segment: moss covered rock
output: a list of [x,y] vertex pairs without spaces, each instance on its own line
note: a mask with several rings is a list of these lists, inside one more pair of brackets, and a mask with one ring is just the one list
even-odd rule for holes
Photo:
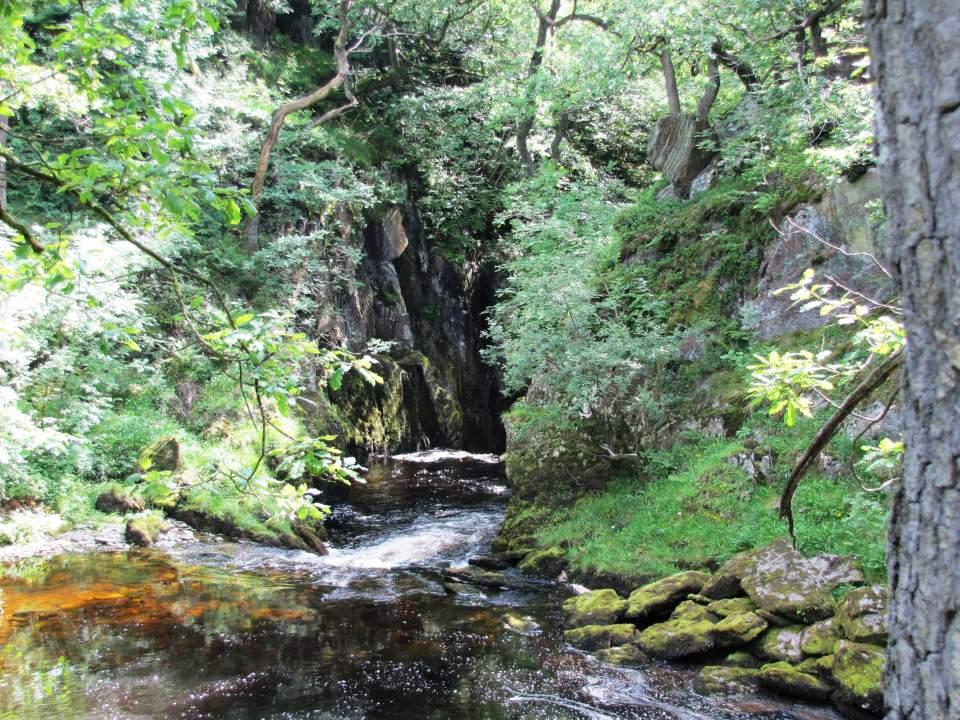
[[736,651],[729,654],[723,661],[723,666],[750,668],[756,668],[760,666],[761,662],[754,656],[750,653],[745,651]]
[[147,513],[128,520],[125,530],[125,538],[128,543],[141,547],[149,547],[155,544],[162,533],[166,531],[169,526],[160,515],[153,513]]
[[160,438],[152,443],[143,450],[139,456],[138,465],[141,470],[146,470],[166,472],[176,472],[180,466],[180,446],[178,440],[172,434]]
[[633,643],[637,638],[636,628],[631,624],[615,624],[613,625],[590,625],[564,631],[564,641],[575,647],[589,651],[601,650]]
[[830,655],[835,652],[837,643],[840,638],[840,625],[834,617],[814,624],[804,630],[801,637],[801,650],[805,656],[821,656]]
[[690,593],[699,593],[709,576],[698,571],[687,571],[667,577],[634,590],[629,596],[625,617],[632,621],[639,622],[648,621],[667,614]]
[[781,661],[763,666],[758,672],[757,678],[762,686],[780,693],[807,700],[827,700],[831,695],[833,688],[829,683],[815,676],[803,672],[786,662]]
[[693,687],[696,692],[706,695],[713,694],[744,693],[754,691],[759,685],[758,670],[753,668],[730,666],[714,666],[704,666],[693,681]]
[[842,640],[838,644],[833,669],[833,678],[837,686],[836,700],[843,705],[848,705],[867,712],[879,714],[883,709],[883,683],[885,668],[885,656],[884,649],[878,646]]
[[886,619],[887,605],[887,590],[881,585],[852,589],[844,598],[838,609],[837,620],[845,637],[850,641],[872,644],[885,644],[888,636]]
[[714,628],[714,638],[718,647],[729,647],[741,645],[751,642],[767,629],[768,625],[767,621],[755,613],[750,611],[732,613],[719,621]]
[[613,647],[595,652],[593,655],[603,662],[615,665],[640,665],[649,662],[649,658],[641,651],[637,645],[631,643]]
[[706,653],[715,647],[714,633],[716,618],[701,605],[688,601],[680,604],[667,621],[650,626],[641,632],[637,642],[642,650],[653,657],[665,659],[676,659]]
[[762,609],[787,619],[809,623],[832,616],[835,611],[835,605],[831,592],[833,584],[824,580],[819,567],[808,561],[785,541],[780,540],[749,555],[747,566],[740,580],[741,585],[749,597]]
[[125,514],[142,512],[145,508],[144,502],[140,499],[132,496],[128,491],[117,485],[113,485],[109,490],[99,495],[95,502],[95,507],[99,512]]
[[570,598],[564,602],[563,609],[568,627],[578,627],[597,624],[601,625],[615,623],[627,608],[627,602],[612,589],[601,589]]
[[711,602],[707,605],[707,609],[712,613],[721,617],[726,617],[733,614],[756,611],[757,605],[748,597],[740,597],[738,598],[724,599]]
[[819,657],[814,657],[808,658],[796,666],[799,671],[818,677],[827,681],[832,681],[832,675],[835,662],[835,655],[832,654]]
[[550,578],[554,578],[560,574],[566,566],[567,562],[563,548],[554,546],[543,550],[539,550],[529,553],[518,566],[521,571],[533,575]]
[[762,659],[774,661],[785,661],[793,663],[799,663],[804,659],[800,646],[804,626],[771,627],[756,639],[751,648],[754,654]]

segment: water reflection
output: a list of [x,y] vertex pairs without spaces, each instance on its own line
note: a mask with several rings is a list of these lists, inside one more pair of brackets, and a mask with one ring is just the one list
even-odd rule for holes
[[[336,510],[335,535],[338,547],[326,558],[244,544],[196,541],[172,549],[63,556],[26,566],[0,580],[0,718],[23,720],[46,718],[235,718],[239,719],[362,718],[795,718],[834,717],[831,712],[751,698],[750,704],[700,699],[688,691],[689,671],[659,665],[639,670],[617,669],[563,648],[552,596],[478,590],[453,594],[435,571],[482,548],[492,538],[503,507],[503,481],[497,466],[458,459],[447,464],[391,463],[372,469],[368,485],[356,487]],[[504,620],[506,613],[534,618],[540,631],[515,633]]]

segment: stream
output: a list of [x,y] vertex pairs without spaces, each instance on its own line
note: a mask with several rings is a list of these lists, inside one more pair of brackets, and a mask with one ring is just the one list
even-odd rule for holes
[[[559,605],[564,595],[551,585],[535,592],[497,591],[444,581],[439,571],[487,551],[502,518],[509,491],[495,457],[432,450],[372,465],[365,484],[352,486],[329,520],[331,553],[324,557],[187,533],[149,550],[90,551],[16,563],[0,580],[0,710],[1,720],[180,718],[280,719],[443,718],[733,720],[833,720],[832,710],[762,696],[701,697],[689,690],[694,668],[656,663],[633,669],[609,666],[563,645]],[[532,619],[537,627],[519,632],[504,624],[506,615]]]

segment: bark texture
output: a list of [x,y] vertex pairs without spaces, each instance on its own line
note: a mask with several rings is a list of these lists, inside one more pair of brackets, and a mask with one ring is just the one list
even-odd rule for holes
[[888,256],[900,282],[908,341],[903,374],[903,412],[907,450],[902,481],[895,495],[889,537],[889,571],[892,593],[886,698],[888,719],[935,720],[960,717],[960,466],[960,244],[960,43],[960,8],[955,0],[866,0],[864,7],[871,42],[878,101],[877,132],[887,220]]

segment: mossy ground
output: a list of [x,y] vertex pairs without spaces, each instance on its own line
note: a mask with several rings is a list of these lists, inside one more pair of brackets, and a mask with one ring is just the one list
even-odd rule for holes
[[[552,511],[534,537],[542,547],[563,546],[573,569],[589,575],[613,575],[637,582],[691,568],[710,568],[743,550],[758,547],[787,535],[786,525],[777,515],[781,477],[792,465],[792,460],[810,437],[816,421],[804,421],[788,431],[760,418],[757,423],[764,428],[766,445],[779,457],[777,474],[765,482],[753,481],[728,459],[745,450],[744,441],[696,439],[665,453],[653,453],[643,475],[622,477],[612,482],[605,491],[583,498],[571,508]],[[884,496],[866,496],[850,478],[811,473],[802,483],[794,501],[799,549],[806,553],[829,552],[856,556],[870,581],[884,578],[886,505]]]

